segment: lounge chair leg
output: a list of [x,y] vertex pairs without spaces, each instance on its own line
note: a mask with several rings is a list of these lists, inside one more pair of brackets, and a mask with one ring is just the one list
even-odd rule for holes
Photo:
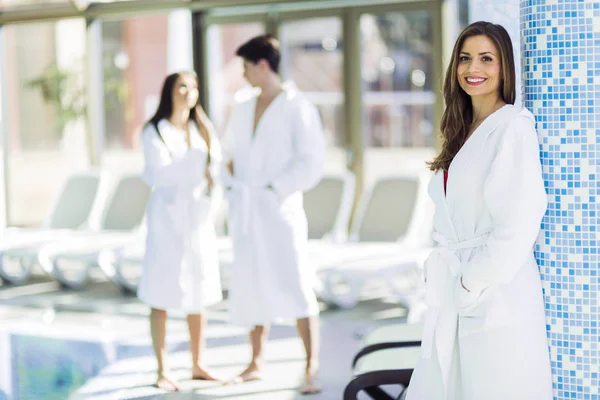
[[359,391],[363,391],[369,395],[373,400],[395,400],[388,393],[376,386],[372,387],[363,387],[359,384],[353,384],[356,382],[352,381],[346,387],[344,393],[344,400],[357,400]]
[[54,279],[58,281],[62,289],[73,290],[79,290],[83,289],[86,285],[89,278],[91,266],[88,262],[83,262],[83,271],[74,277],[74,279],[68,279],[63,273],[63,271],[60,267],[59,263],[61,258],[55,256],[53,260],[51,261],[53,265],[52,270],[53,271],[51,275]]
[[19,262],[21,269],[21,273],[17,275],[11,275],[6,272],[4,264],[4,259],[2,255],[0,255],[0,277],[6,284],[15,285],[20,285],[26,282],[31,276],[33,263],[31,262],[26,262],[20,258]]
[[359,375],[352,379],[345,388],[343,400],[357,400],[358,392],[363,391],[369,395],[374,400],[395,400],[388,393],[379,388],[380,385],[392,384],[404,386],[407,385],[412,374],[412,370],[395,370],[391,371],[378,371]]
[[359,300],[361,291],[364,284],[362,277],[349,280],[350,290],[348,296],[346,300],[346,307],[351,308],[355,307]]
[[405,400],[407,395],[407,388],[404,388],[398,397],[397,400]]
[[358,393],[363,389],[362,385],[354,380],[352,380],[345,388],[343,400],[357,400]]
[[389,394],[379,388],[379,386],[386,385],[399,385],[404,388],[408,386],[413,372],[413,369],[404,369],[402,370],[387,370],[368,372],[354,377],[345,388],[343,400],[356,400],[359,392],[364,391],[371,396],[375,400],[395,400]]
[[392,397],[386,392],[382,389],[378,387],[368,387],[370,388],[365,388],[364,391],[374,400],[394,400],[394,398]]
[[336,276],[343,276],[338,269],[332,269],[327,271],[323,279],[323,289],[320,295],[320,299],[327,304],[330,308],[337,309],[348,309],[352,308],[356,305],[358,298],[356,294],[356,286],[352,280],[347,280],[347,282],[350,287],[349,294],[345,295],[336,295],[334,292],[334,284]]
[[326,271],[323,278],[322,283],[322,291],[320,294],[321,300],[330,306],[337,307],[332,301],[333,295],[333,287],[331,275],[331,271]]
[[119,286],[119,289],[121,293],[124,297],[134,297],[137,295],[137,291],[134,290],[128,287],[123,286]]

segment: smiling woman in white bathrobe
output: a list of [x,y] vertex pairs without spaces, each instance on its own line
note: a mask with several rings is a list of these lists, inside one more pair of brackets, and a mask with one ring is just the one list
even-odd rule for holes
[[188,321],[193,365],[192,374],[193,379],[214,379],[199,363],[204,341],[203,330],[205,323],[202,313],[207,306],[221,301],[222,297],[216,239],[213,221],[214,211],[219,199],[219,188],[214,186],[214,179],[220,168],[221,155],[219,146],[213,127],[198,103],[198,83],[195,73],[176,73],[167,77],[163,86],[160,103],[157,111],[142,133],[145,161],[143,179],[153,188],[146,210],[147,226],[146,252],[143,262],[143,271],[138,290],[138,297],[151,307],[150,324],[153,343],[158,365],[157,387],[172,391],[178,390],[178,385],[167,373],[165,362],[165,342],[167,310],[181,310],[188,314]]
[[430,164],[434,174],[428,190],[436,206],[434,221],[437,247],[426,262],[426,301],[429,307],[426,316],[421,358],[413,374],[406,396],[408,400],[551,400],[553,396],[541,281],[533,250],[547,204],[542,175],[534,116],[529,111],[515,106],[515,74],[510,37],[502,26],[478,21],[466,28],[457,40],[444,85],[446,108],[441,125],[443,144],[441,154]]

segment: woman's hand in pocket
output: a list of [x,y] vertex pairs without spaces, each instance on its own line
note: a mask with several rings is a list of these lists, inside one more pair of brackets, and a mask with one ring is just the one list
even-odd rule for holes
[[455,303],[457,310],[460,314],[469,314],[473,313],[479,302],[478,301],[485,291],[477,291],[473,290],[473,288],[469,286],[462,275],[457,277],[455,284]]

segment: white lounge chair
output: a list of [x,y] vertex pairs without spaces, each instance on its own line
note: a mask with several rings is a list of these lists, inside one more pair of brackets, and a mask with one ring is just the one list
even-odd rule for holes
[[[428,175],[396,175],[377,180],[366,193],[359,206],[356,219],[351,230],[350,241],[344,244],[323,249],[321,254],[317,256],[323,287],[319,294],[320,298],[331,305],[344,308],[355,307],[365,283],[377,280],[384,283],[403,305],[410,307],[418,303],[422,295],[421,272],[423,263],[431,250],[431,240],[433,209],[426,190],[428,179]],[[407,280],[398,280],[400,274],[411,277],[410,285],[406,286]],[[418,320],[419,316],[408,314],[411,322]],[[340,291],[340,287],[346,290]]]
[[356,354],[352,362],[353,369],[360,359],[364,356],[373,352],[390,348],[416,346],[420,346],[423,334],[423,324],[395,323],[393,324],[381,325],[371,330],[365,335],[362,338],[359,351]]
[[316,187],[304,194],[304,208],[307,216],[308,226],[308,236],[309,240],[318,240],[323,239],[335,242],[342,242],[347,240],[348,225],[350,220],[354,196],[355,186],[355,177],[350,171],[340,175],[326,175],[319,183]]
[[[77,289],[84,286],[89,276],[90,268],[97,266],[103,267],[104,255],[106,251],[125,246],[130,243],[136,243],[143,234],[145,209],[150,191],[148,187],[138,175],[128,175],[121,178],[113,191],[105,209],[100,225],[100,229],[96,232],[73,232],[68,236],[43,245],[36,252],[38,261],[44,270],[60,282],[63,287]],[[111,274],[112,270],[101,269],[113,282],[116,277]]]
[[98,171],[90,171],[74,174],[68,177],[55,200],[50,213],[40,229],[28,229],[9,227],[2,231],[0,242],[0,275],[4,281],[13,284],[21,284],[28,280],[32,272],[35,257],[31,257],[29,249],[41,246],[43,244],[65,236],[75,231],[93,231],[98,229],[102,210],[104,206],[108,190],[107,175]]
[[[412,375],[421,354],[421,347],[409,344],[403,345],[400,343],[395,347],[372,352],[361,357],[353,368],[353,378],[345,388],[343,398],[345,400],[359,400],[358,393],[364,392],[372,399],[388,400],[403,399]],[[381,387],[392,385],[398,386],[400,390],[400,397],[395,395],[391,395]]]
[[[358,400],[358,393],[363,392],[371,398],[393,400],[402,398],[411,378],[413,371],[420,356],[423,325],[417,324],[396,323],[376,327],[365,335],[362,339],[360,347],[352,362],[352,369],[353,377],[346,387],[344,393],[344,400]],[[383,389],[383,386],[389,387],[391,385],[398,385],[400,390],[400,397],[393,395]]]
[[397,242],[404,243],[409,242],[411,246],[430,245],[433,219],[433,208],[427,192],[430,174],[409,174],[384,177],[377,180],[366,192],[358,207],[356,219],[351,230],[350,240],[356,242]]

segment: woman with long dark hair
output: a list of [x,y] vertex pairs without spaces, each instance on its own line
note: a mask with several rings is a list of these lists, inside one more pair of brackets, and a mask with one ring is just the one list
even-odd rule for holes
[[429,308],[426,315],[421,358],[414,372],[406,396],[408,400],[551,400],[553,396],[541,281],[533,250],[547,206],[534,117],[528,110],[515,106],[515,75],[512,44],[509,35],[502,26],[486,22],[476,22],[465,28],[456,42],[444,84],[445,111],[441,123],[442,151],[429,165],[434,174],[428,190],[436,206],[434,221],[437,246],[426,262],[426,301]]
[[145,162],[143,178],[153,188],[147,207],[147,228],[146,251],[143,263],[143,271],[138,290],[138,297],[151,307],[150,324],[153,345],[158,366],[157,387],[170,391],[179,391],[178,383],[169,375],[165,360],[166,353],[165,345],[167,310],[179,310],[186,313],[190,336],[190,346],[192,354],[192,379],[214,380],[213,376],[202,367],[200,360],[204,345],[204,308],[222,300],[216,239],[213,221],[220,191],[214,184],[221,158],[220,149],[213,126],[199,104],[198,78],[194,72],[169,74],[163,85],[160,102],[156,113],[147,124],[142,134]]

